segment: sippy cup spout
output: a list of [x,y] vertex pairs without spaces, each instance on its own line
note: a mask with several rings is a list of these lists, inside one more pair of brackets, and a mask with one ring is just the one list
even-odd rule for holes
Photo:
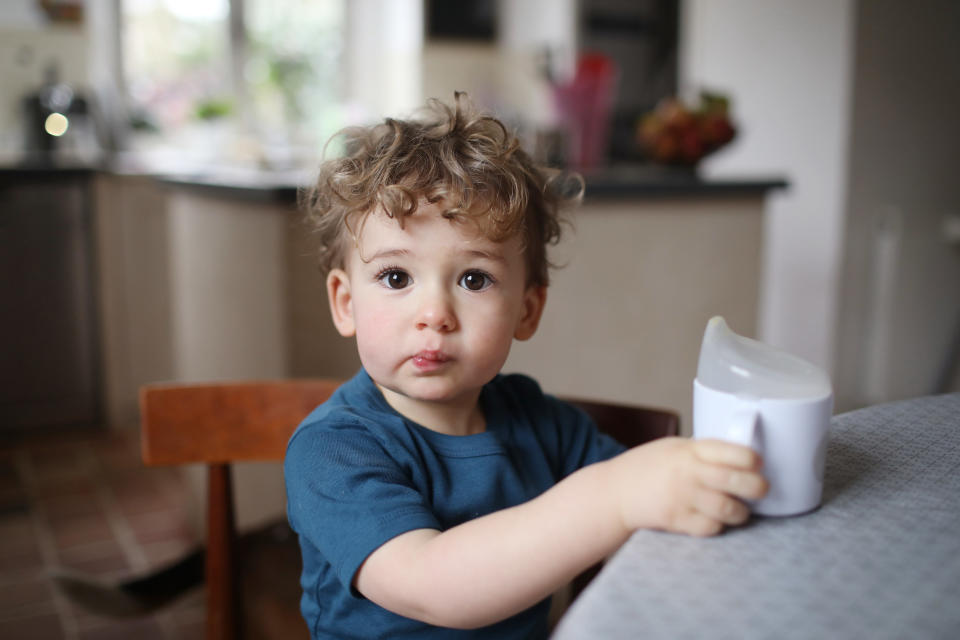
[[722,317],[716,316],[708,321],[704,334],[698,363],[697,378],[702,384],[720,391],[739,395],[766,398],[808,398],[828,396],[832,393],[829,377],[822,369],[798,357],[761,342],[741,336],[733,332]]

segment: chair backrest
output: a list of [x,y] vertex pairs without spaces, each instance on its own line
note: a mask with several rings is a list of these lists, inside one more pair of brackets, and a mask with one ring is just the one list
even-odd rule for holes
[[584,411],[595,421],[599,428],[625,446],[630,448],[658,438],[678,435],[680,423],[678,414],[670,410],[638,406],[601,402],[565,397],[565,401],[578,407]]
[[[236,566],[236,528],[234,519],[230,463],[238,461],[282,461],[288,440],[296,427],[309,412],[330,397],[341,382],[333,380],[276,380],[272,381],[195,384],[154,384],[143,387],[140,393],[142,456],[147,465],[166,465],[206,463],[208,468],[206,581],[207,597],[206,637],[211,640],[240,637],[238,576]],[[679,418],[675,412],[576,399],[566,399],[589,414],[601,428],[629,448],[659,437],[675,435],[679,432]],[[596,572],[594,567],[575,581],[574,593],[578,593]]]
[[227,463],[237,461],[282,461],[288,440],[299,423],[310,411],[330,397],[341,381],[319,379],[189,384],[152,384],[141,388],[140,403],[142,418],[142,453],[144,461],[151,465],[197,463]]

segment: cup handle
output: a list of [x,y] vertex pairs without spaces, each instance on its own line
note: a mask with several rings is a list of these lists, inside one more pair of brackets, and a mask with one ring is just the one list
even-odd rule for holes
[[758,413],[755,409],[743,408],[736,411],[731,417],[730,422],[725,433],[725,440],[746,446],[756,450],[759,444],[757,436],[758,426]]

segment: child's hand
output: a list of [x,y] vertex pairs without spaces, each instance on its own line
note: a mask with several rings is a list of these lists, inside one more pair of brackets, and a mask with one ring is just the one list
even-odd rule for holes
[[749,508],[742,500],[761,498],[768,490],[767,482],[760,472],[762,461],[759,455],[750,448],[717,440],[693,440],[681,438],[663,438],[632,449],[610,461],[624,526],[630,531],[641,528],[659,529],[698,536],[716,535],[727,525],[743,524],[749,516]]

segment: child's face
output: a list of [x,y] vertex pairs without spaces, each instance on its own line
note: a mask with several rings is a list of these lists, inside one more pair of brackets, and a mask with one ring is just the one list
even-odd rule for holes
[[545,288],[526,286],[527,275],[519,237],[497,244],[478,235],[470,226],[441,218],[441,206],[422,203],[415,214],[405,219],[403,227],[379,212],[369,215],[361,230],[357,248],[349,249],[344,270],[334,270],[327,279],[334,322],[342,335],[356,335],[360,359],[370,376],[380,387],[415,401],[433,403],[475,403],[481,387],[499,372],[507,357],[513,339],[528,339],[535,332],[545,299]]

